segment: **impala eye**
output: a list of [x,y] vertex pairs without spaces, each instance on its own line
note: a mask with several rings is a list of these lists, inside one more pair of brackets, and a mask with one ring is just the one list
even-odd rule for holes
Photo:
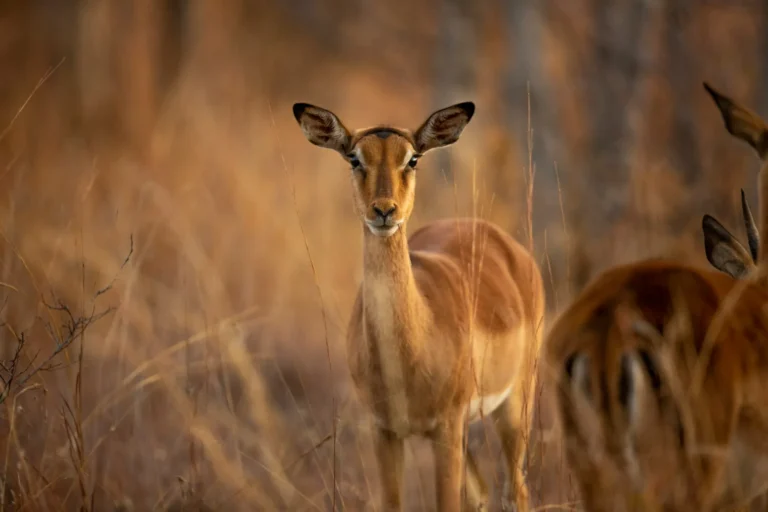
[[360,165],[360,162],[356,155],[349,155],[349,161],[353,169],[359,169]]
[[418,156],[412,156],[408,163],[408,167],[415,169],[416,166],[418,162]]

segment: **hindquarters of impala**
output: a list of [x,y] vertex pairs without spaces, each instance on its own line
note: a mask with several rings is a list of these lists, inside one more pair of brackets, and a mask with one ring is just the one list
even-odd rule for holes
[[722,274],[664,261],[652,261],[610,269],[593,282],[557,320],[547,338],[544,353],[556,385],[556,414],[565,445],[566,456],[588,510],[597,511],[646,510],[648,506],[677,507],[695,503],[703,508],[717,490],[699,487],[702,481],[715,482],[735,412],[733,404],[711,409],[698,407],[693,403],[719,395],[727,397],[738,383],[724,346],[714,347],[706,375],[726,375],[706,380],[700,393],[686,394],[708,326],[734,280]]

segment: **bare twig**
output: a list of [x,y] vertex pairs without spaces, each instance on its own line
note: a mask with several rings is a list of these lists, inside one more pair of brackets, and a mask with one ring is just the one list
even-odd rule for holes
[[[120,267],[120,271],[127,265],[134,251],[134,241],[132,233],[130,236],[130,246],[129,251],[126,257]],[[119,274],[112,279],[108,285],[101,289],[96,292],[94,299],[105,293],[110,290],[113,286]]]
[[[90,312],[79,315],[75,315],[70,307],[58,298],[54,297],[49,301],[42,299],[43,305],[51,312],[58,312],[64,320],[57,330],[54,325],[54,320],[43,320],[43,326],[53,341],[53,349],[41,359],[39,349],[34,355],[25,357],[26,338],[24,333],[16,333],[8,324],[4,325],[16,341],[16,346],[13,356],[8,360],[0,361],[0,404],[4,402],[11,394],[24,387],[27,382],[40,372],[58,369],[64,366],[53,361],[77,340],[82,338],[88,328],[106,316],[115,311],[115,306],[109,306],[98,311],[95,304],[91,306]],[[116,275],[107,286],[98,290],[92,297],[93,302],[112,287],[118,276]],[[120,267],[120,271],[126,266],[133,252],[133,238],[131,235],[129,253]],[[26,364],[22,365],[22,358],[27,360]]]

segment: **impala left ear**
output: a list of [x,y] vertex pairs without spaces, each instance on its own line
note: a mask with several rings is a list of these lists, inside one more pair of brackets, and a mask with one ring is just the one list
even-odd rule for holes
[[475,111],[475,106],[473,102],[463,102],[434,112],[415,133],[416,150],[422,154],[430,150],[451,144],[457,141],[462,132],[471,119]]
[[745,277],[756,267],[752,256],[732,234],[718,221],[713,217],[707,214],[702,217],[702,228],[704,235],[706,257],[712,266],[736,279],[741,279]]
[[345,156],[351,137],[350,133],[338,117],[332,111],[306,103],[295,103],[293,107],[293,113],[305,136],[312,144],[337,151]]

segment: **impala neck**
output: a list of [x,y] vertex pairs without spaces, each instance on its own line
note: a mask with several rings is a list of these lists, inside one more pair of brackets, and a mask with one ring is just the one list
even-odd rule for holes
[[371,335],[380,343],[412,345],[417,342],[425,321],[423,300],[417,288],[413,274],[408,247],[406,228],[404,223],[397,232],[389,237],[379,237],[371,233],[364,226],[364,271],[363,284],[364,312],[367,329],[372,329]]

